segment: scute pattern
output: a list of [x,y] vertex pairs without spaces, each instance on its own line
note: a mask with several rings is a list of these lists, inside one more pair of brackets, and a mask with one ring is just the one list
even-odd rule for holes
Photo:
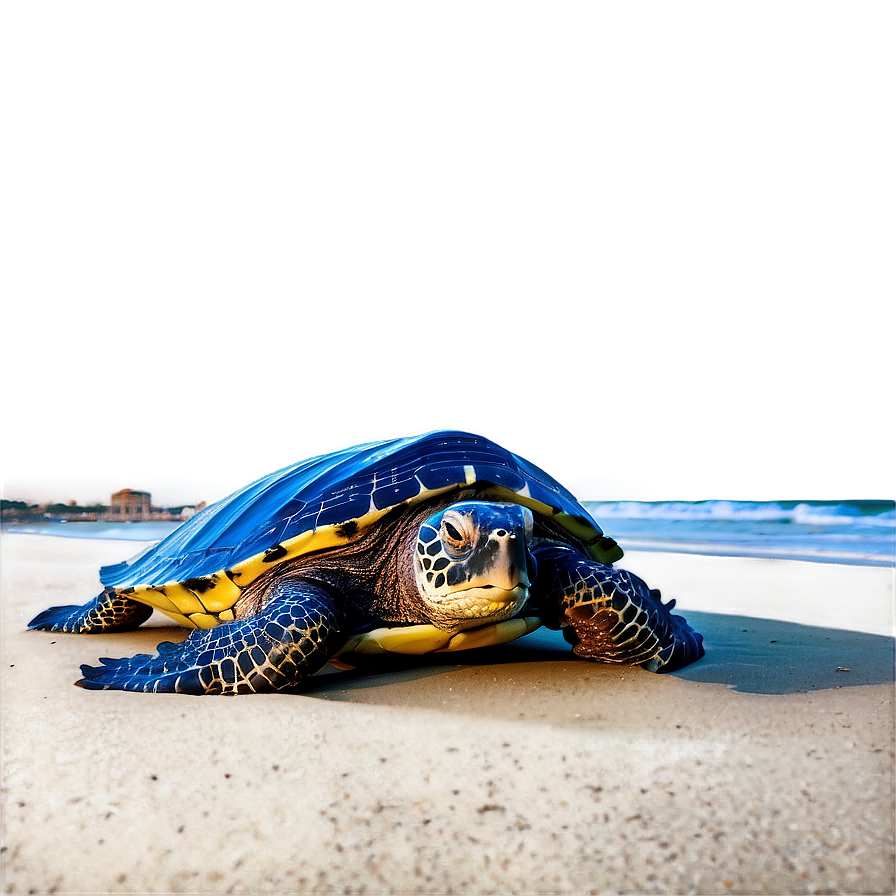
[[424,500],[445,492],[475,486],[487,500],[516,502],[552,518],[587,545],[596,559],[610,563],[623,555],[613,540],[607,538],[570,492],[539,468],[485,438],[462,432],[442,431],[416,437],[364,444],[310,459],[268,475],[197,514],[154,547],[130,561],[101,569],[101,581],[106,588],[133,588],[132,597],[159,610],[184,625],[206,628],[223,620],[240,595],[259,575],[281,562],[310,552],[341,546],[378,521],[395,506]]

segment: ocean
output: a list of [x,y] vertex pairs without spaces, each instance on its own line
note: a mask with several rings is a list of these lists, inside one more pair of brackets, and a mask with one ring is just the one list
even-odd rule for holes
[[[604,530],[627,550],[666,551],[724,556],[757,557],[859,565],[893,567],[896,562],[896,506],[893,501],[788,501],[756,502],[712,500],[695,502],[582,502]],[[49,522],[5,525],[5,531],[74,537],[151,541],[160,540],[179,525],[174,522],[111,523],[107,522]]]
[[602,528],[625,548],[633,550],[666,551],[729,556],[772,558],[873,566],[894,566],[896,562],[896,504],[892,501],[782,501],[760,502],[709,500],[697,502],[582,502]]

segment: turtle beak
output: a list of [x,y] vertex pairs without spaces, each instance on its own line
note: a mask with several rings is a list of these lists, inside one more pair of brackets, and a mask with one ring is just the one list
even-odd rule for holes
[[527,508],[519,506],[519,518],[512,527],[506,526],[497,526],[489,535],[489,541],[494,543],[495,561],[493,568],[495,572],[494,585],[509,591],[519,586],[530,588],[528,539],[532,532],[533,518],[531,511]]

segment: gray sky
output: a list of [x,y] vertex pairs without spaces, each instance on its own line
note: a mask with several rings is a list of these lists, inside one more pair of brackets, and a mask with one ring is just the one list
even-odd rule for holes
[[3,4],[0,55],[2,94],[2,328],[4,497],[99,501],[121,486],[149,490],[159,504],[214,500],[272,469],[348,444],[448,427],[483,433],[547,469],[585,499],[894,497],[892,325],[896,134],[893,111],[893,4],[802,3],[550,4],[87,4]]

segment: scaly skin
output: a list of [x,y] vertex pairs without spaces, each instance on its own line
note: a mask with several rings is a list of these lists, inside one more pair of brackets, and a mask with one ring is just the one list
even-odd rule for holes
[[560,628],[578,656],[603,662],[641,665],[653,672],[674,671],[704,656],[701,635],[693,631],[684,618],[670,613],[675,601],[663,605],[658,590],[652,590],[638,577],[629,572],[592,561],[570,545],[550,544],[533,550],[538,567],[538,576],[533,590],[537,601],[556,610],[557,617],[545,619],[550,628]]
[[140,655],[123,659],[100,659],[101,667],[81,666],[83,679],[77,683],[86,689],[112,689],[136,691],[231,695],[296,689],[325,663],[335,649],[334,642],[339,636],[333,597],[323,586],[306,582],[287,581],[272,588],[270,598],[260,613],[250,618],[222,624],[212,629],[195,631],[182,643],[164,642],[158,645],[158,655]]

